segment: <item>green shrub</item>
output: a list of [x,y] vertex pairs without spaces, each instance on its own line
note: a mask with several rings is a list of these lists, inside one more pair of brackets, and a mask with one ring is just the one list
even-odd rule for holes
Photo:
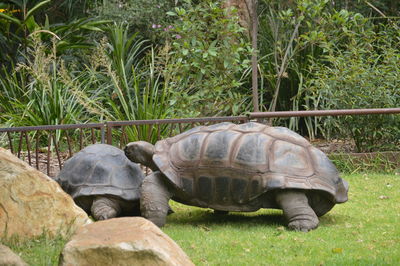
[[[311,104],[307,107],[311,109],[345,109],[368,108],[387,108],[400,106],[400,92],[399,88],[400,68],[399,32],[385,27],[376,33],[372,32],[365,34],[363,38],[359,38],[354,34],[346,49],[339,49],[334,46],[326,46],[327,54],[322,61],[315,61],[309,71],[313,73],[313,77],[304,84],[304,95]],[[400,146],[400,117],[396,115],[369,115],[367,116],[347,116],[336,118],[320,118],[321,123],[325,126],[319,128],[326,137],[352,138],[355,142],[358,151],[393,150],[398,150]]]
[[165,14],[174,8],[181,1],[169,0],[128,0],[124,1],[114,0],[107,0],[103,1],[97,1],[95,7],[91,10],[88,11],[95,16],[99,16],[104,19],[110,19],[118,23],[129,23],[129,32],[140,32],[140,35],[156,44],[163,43],[163,37],[156,31],[154,31],[154,28],[159,28],[163,29],[172,23],[172,19]]
[[249,67],[249,60],[251,51],[249,43],[243,33],[244,29],[239,26],[238,19],[234,10],[229,11],[221,7],[220,2],[208,0],[195,4],[188,0],[184,6],[175,8],[175,12],[167,12],[174,19],[174,23],[171,27],[163,29],[168,41],[165,50],[164,65],[168,83],[174,93],[174,103],[179,116],[189,116],[227,114],[233,114],[245,111],[244,98],[250,94],[250,89],[240,88],[243,84],[243,74]]

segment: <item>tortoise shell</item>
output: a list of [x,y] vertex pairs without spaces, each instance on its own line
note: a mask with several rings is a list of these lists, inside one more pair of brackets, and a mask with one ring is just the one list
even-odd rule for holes
[[321,192],[333,204],[347,201],[348,183],[340,178],[337,170],[325,154],[310,144],[306,139],[294,132],[284,127],[271,127],[263,124],[252,122],[238,125],[226,122],[208,126],[200,126],[178,135],[157,142],[153,160],[163,174],[182,192],[188,197],[197,199],[204,203],[196,205],[221,206],[231,206],[235,204],[246,204],[268,191],[278,189],[298,189]]
[[129,201],[135,201],[140,199],[139,188],[144,178],[144,175],[139,166],[128,159],[125,155],[123,151],[113,146],[105,144],[94,144],[85,148],[66,161],[63,168],[57,176],[56,180],[67,193],[74,199],[84,196],[90,196],[111,195]]

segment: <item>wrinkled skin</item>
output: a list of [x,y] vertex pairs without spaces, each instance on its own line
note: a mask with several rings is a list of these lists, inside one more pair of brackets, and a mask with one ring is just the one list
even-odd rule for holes
[[117,198],[101,196],[98,196],[93,199],[93,202],[91,208],[91,213],[92,217],[96,220],[105,220],[117,217],[124,213],[124,214],[129,215],[141,215],[138,211],[137,205],[132,202],[128,202]]

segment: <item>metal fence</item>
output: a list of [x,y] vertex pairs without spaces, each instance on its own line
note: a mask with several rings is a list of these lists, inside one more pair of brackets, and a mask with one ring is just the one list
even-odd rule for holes
[[250,113],[246,116],[218,117],[191,118],[177,119],[149,120],[125,121],[115,121],[102,123],[63,125],[35,126],[26,127],[0,128],[0,146],[7,148],[19,158],[28,162],[29,164],[46,173],[50,176],[54,176],[62,167],[63,162],[72,155],[86,146],[93,143],[107,143],[121,148],[130,141],[135,140],[143,140],[154,142],[164,137],[172,136],[199,125],[208,125],[223,122],[244,123],[250,121],[271,118],[294,117],[327,116],[352,115],[387,114],[400,114],[400,108],[387,108],[383,109],[358,109],[336,110],[294,111],[272,112],[264,112]]

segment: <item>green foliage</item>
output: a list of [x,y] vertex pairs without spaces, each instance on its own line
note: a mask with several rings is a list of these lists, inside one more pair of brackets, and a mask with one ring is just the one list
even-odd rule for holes
[[10,59],[14,59],[20,51],[26,52],[30,38],[28,36],[39,28],[39,26],[36,21],[34,15],[50,2],[50,0],[36,1],[31,1],[23,0],[21,1],[13,1],[12,4],[4,4],[0,6],[1,10],[0,15],[0,46],[1,50],[0,57],[0,62],[4,62]]
[[165,33],[168,37],[169,42],[166,47],[166,59],[164,58],[165,71],[169,85],[175,93],[174,97],[179,116],[215,115],[223,113],[239,113],[244,111],[243,95],[249,95],[248,91],[240,91],[240,87],[243,83],[243,72],[248,69],[251,50],[248,42],[243,34],[244,29],[239,26],[235,10],[227,10],[221,7],[220,2],[207,0],[196,5],[189,1],[182,7],[178,7],[173,11],[167,13],[176,20],[170,28],[165,28]]
[[3,72],[4,78],[0,80],[0,103],[2,114],[0,118],[0,122],[8,126],[27,126],[65,124],[77,123],[79,121],[84,121],[84,114],[78,103],[76,96],[72,91],[73,88],[70,79],[69,74],[61,59],[57,58],[54,44],[51,54],[45,53],[49,48],[44,45],[38,38],[34,38],[33,42],[33,46],[28,48],[29,57],[26,63],[20,63],[10,75],[4,67]]
[[70,51],[76,49],[82,50],[91,47],[93,33],[102,31],[101,27],[110,21],[88,18],[79,18],[69,21],[57,21],[54,14],[45,13],[50,10],[54,12],[58,5],[51,6],[50,0],[36,1],[30,1],[25,0],[21,1],[12,1],[12,4],[0,6],[2,12],[0,12],[0,46],[1,50],[0,57],[0,62],[9,67],[20,62],[25,62],[28,55],[28,48],[33,45],[32,40],[37,37],[48,45],[52,45],[52,38],[56,37],[60,41],[56,43],[56,50],[58,55],[63,54],[65,58],[78,55],[79,53],[74,54]]
[[[162,76],[156,71],[154,60],[155,56],[154,51],[151,47],[147,46],[145,41],[140,39],[136,34],[129,36],[129,24],[113,24],[106,30],[108,38],[102,40],[94,51],[93,55],[85,69],[77,78],[78,86],[89,93],[80,93],[80,101],[92,116],[93,120],[101,120],[105,119],[111,121],[161,119],[165,118],[169,113],[169,92],[161,81]],[[127,132],[129,140],[137,140],[139,136],[154,142],[157,135],[153,132],[149,132],[147,127],[142,127],[139,132],[137,128],[127,128]],[[149,133],[153,136],[152,140],[146,137]],[[145,56],[145,51],[149,51]],[[157,130],[153,127],[152,131]]]
[[181,1],[169,0],[128,0],[124,1],[116,0],[104,0],[102,1],[98,1],[94,8],[88,11],[95,16],[99,16],[105,19],[110,19],[118,23],[124,22],[129,24],[129,32],[140,32],[143,37],[155,43],[162,43],[163,39],[157,30],[153,29],[159,29],[161,30],[168,27],[172,23],[172,19],[165,14],[174,8]]
[[34,239],[31,239],[22,241],[16,238],[6,239],[1,239],[1,243],[7,246],[11,249],[17,254],[29,265],[58,265],[59,256],[63,248],[67,241],[66,239],[59,235],[55,237],[49,237],[45,234],[44,234]]
[[[398,82],[400,75],[400,55],[398,43],[399,36],[397,31],[391,31],[386,26],[384,31],[364,33],[363,38],[357,37],[358,32],[348,32],[349,37],[354,37],[348,44],[346,50],[331,45],[326,47],[327,53],[323,60],[315,62],[310,68],[313,77],[304,84],[304,97],[311,102],[308,108],[315,109],[387,108],[400,106],[400,91],[398,87]],[[324,128],[319,129],[328,137],[341,137],[354,139],[358,152],[381,150],[395,150],[399,148],[400,142],[400,117],[395,115],[370,115],[366,116],[347,116],[339,118],[321,118],[320,122],[324,123]]]
[[[398,31],[399,27],[395,21],[389,21],[385,24],[378,24],[361,14],[342,9],[338,11],[331,8],[331,2],[324,0],[316,0],[310,1],[300,0],[289,6],[283,4],[266,1],[262,3],[263,9],[260,19],[260,56],[261,76],[266,86],[261,89],[263,110],[292,110],[374,108],[394,107],[399,106],[399,92],[396,83],[398,76],[398,44],[399,38]],[[399,121],[397,116],[364,116],[329,118],[293,118],[286,125],[295,130],[305,129],[311,138],[321,134],[327,138],[334,137],[353,138],[359,151],[390,150],[399,148]],[[284,123],[283,119],[276,123]]]

